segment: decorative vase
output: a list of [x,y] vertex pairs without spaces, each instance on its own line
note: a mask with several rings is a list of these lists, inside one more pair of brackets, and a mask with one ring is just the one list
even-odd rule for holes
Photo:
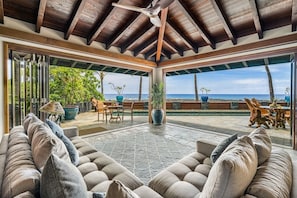
[[155,125],[161,125],[163,121],[164,116],[164,112],[163,109],[153,109],[151,114],[154,126]]
[[123,99],[124,97],[122,95],[118,95],[117,97],[116,95],[116,100],[119,105],[122,105]]
[[208,96],[201,96],[202,103],[203,102],[207,102],[208,100]]
[[70,106],[64,107],[65,115],[65,120],[71,120],[75,119],[76,116],[79,110],[78,106],[73,105],[75,106]]

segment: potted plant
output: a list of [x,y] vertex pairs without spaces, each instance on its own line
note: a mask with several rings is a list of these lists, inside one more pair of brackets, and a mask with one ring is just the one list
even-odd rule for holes
[[120,104],[122,104],[123,100],[123,98],[124,98],[122,94],[124,90],[125,86],[125,84],[122,86],[117,86],[110,82],[109,84],[111,85],[112,89],[116,91],[117,95],[116,97],[116,101]]
[[164,94],[163,83],[154,83],[152,88],[151,97],[151,101],[153,109],[151,114],[154,125],[161,125],[163,120],[164,115],[164,111],[162,108],[163,104]]
[[[203,93],[202,94],[201,98],[202,102],[207,102],[208,100],[208,94],[207,96],[208,92],[212,91],[204,87],[203,87],[199,90]],[[205,91],[205,95],[204,93]]]

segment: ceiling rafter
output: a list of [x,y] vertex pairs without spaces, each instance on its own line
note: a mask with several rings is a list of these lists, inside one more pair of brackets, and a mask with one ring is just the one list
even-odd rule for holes
[[253,18],[256,30],[258,34],[259,39],[262,39],[263,37],[263,33],[261,24],[260,20],[259,13],[257,6],[256,0],[249,0],[250,6],[251,6],[251,10],[253,15]]
[[192,48],[192,50],[196,53],[198,53],[198,48],[197,44],[188,37],[186,35],[170,18],[167,18],[167,25],[171,27],[171,28],[175,33],[176,34],[179,36],[188,47]]
[[182,49],[178,46],[177,46],[170,40],[169,40],[165,35],[164,40],[168,45],[173,50],[179,54],[181,56],[185,55],[184,54],[184,50]]
[[171,44],[173,43],[169,44],[166,40],[165,42],[165,39],[163,39],[163,45],[165,45],[169,48],[170,48],[171,51],[177,52],[177,51]]
[[135,48],[134,52],[134,56],[136,56],[140,54],[141,52],[155,44],[156,44],[157,40],[157,34],[154,34],[153,36],[140,45],[136,48]]
[[292,22],[292,31],[296,31],[297,27],[297,0],[292,0],[292,20],[291,18]]
[[143,31],[136,32],[136,34],[131,36],[131,39],[127,40],[121,47],[121,53],[127,52],[125,51],[131,46],[140,38],[146,33],[152,29],[153,29],[157,28],[150,23],[148,23],[144,25],[146,26],[140,29]]
[[227,69],[231,69],[230,65],[229,64],[225,64],[225,66]]
[[246,61],[243,61],[242,64],[246,67],[248,67],[248,65]]
[[72,13],[71,17],[69,21],[69,26],[66,33],[65,32],[64,39],[68,40],[74,29],[84,8],[86,1],[87,0],[78,0]]
[[0,23],[4,24],[4,13],[3,0],[0,0]]
[[[171,59],[171,55],[170,51],[167,50],[163,48],[161,52],[161,53],[169,59]],[[161,58],[161,57],[160,56],[160,58]]]
[[36,32],[40,33],[40,30],[43,23],[44,17],[46,6],[47,0],[40,0],[39,5],[37,18],[36,25]]
[[200,21],[198,21],[197,17],[193,15],[193,14],[186,4],[181,0],[176,0],[175,2],[178,4],[181,9],[183,13],[187,18],[195,27],[199,32],[201,36],[207,44],[211,46],[212,49],[215,49],[216,47],[216,45],[214,41],[203,27]]
[[[125,22],[123,26],[113,35],[110,38],[105,44],[107,46],[104,48],[108,49],[115,43],[125,34],[126,30],[129,30],[132,26],[136,24],[136,23],[143,15],[141,13],[137,12],[133,12],[133,16],[131,17],[129,21]],[[148,7],[151,3],[151,0],[147,0],[149,1],[145,1],[143,4],[144,7]]]
[[164,9],[162,9],[161,14],[161,27],[159,28],[159,32],[157,45],[156,62],[159,62],[161,57],[162,48],[163,44],[164,33],[165,33],[166,22],[168,11],[168,7]]
[[268,58],[264,58],[264,61],[265,65],[269,66],[267,65],[269,65],[269,61]]
[[[99,35],[105,26],[108,22],[110,18],[111,17],[115,14],[116,10],[115,6],[114,8],[111,4],[107,6],[103,15],[99,17],[97,21],[96,20],[96,24],[95,28],[93,28],[92,32],[87,39],[87,45],[91,45],[91,44]],[[116,2],[116,0],[111,1],[114,2]]]
[[95,65],[92,63],[91,62],[87,68],[87,70],[90,70],[92,67],[93,66]]
[[144,54],[145,59],[147,59],[151,57],[156,54],[157,46],[156,45],[152,47],[149,51]]
[[228,18],[225,13],[221,4],[218,0],[211,0],[211,2],[215,11],[217,15],[220,19],[222,23],[226,33],[231,41],[235,46],[237,43],[237,37],[228,19]]

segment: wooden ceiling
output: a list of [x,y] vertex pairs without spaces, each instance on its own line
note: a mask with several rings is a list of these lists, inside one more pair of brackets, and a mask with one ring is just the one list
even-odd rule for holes
[[0,0],[0,22],[5,24],[5,16],[34,24],[36,32],[40,32],[43,27],[63,32],[65,41],[73,35],[86,39],[85,45],[91,45],[96,42],[101,44],[108,52],[112,48],[118,49],[119,53],[131,52],[131,56],[135,56],[162,64],[164,60],[183,58],[186,52],[191,52],[191,54],[200,54],[199,49],[208,46],[212,51],[217,48],[218,43],[229,40],[232,46],[236,46],[239,38],[249,35],[257,34],[259,41],[265,37],[264,32],[275,28],[291,25],[292,31],[296,31],[297,23],[297,4],[296,0],[175,0],[169,5],[168,9],[163,9],[159,14],[162,24],[160,28],[155,26],[150,22],[148,17],[138,12],[123,9],[111,6],[113,2],[126,5],[132,5],[145,8],[156,2],[152,0],[29,0]]

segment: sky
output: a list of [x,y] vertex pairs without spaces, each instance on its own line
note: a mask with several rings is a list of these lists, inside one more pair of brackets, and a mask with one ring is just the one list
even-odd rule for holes
[[[211,90],[209,94],[269,94],[269,89],[267,75],[264,66],[258,66],[256,67],[252,67],[228,70],[197,73],[197,84],[199,93],[201,93],[200,88],[204,87]],[[106,73],[104,80],[104,94],[117,94],[110,86],[109,82],[113,83],[117,86],[121,86],[125,84],[124,94],[137,94],[139,89],[139,81],[140,77],[131,75],[124,74]],[[167,94],[194,94],[194,74],[188,74],[186,75],[182,75],[166,77],[166,90]],[[286,88],[290,87],[291,69],[290,63],[281,64],[269,65],[269,67],[272,77],[275,94],[284,94]],[[142,93],[147,94],[148,90],[149,81],[148,77],[143,77],[143,82]]]

